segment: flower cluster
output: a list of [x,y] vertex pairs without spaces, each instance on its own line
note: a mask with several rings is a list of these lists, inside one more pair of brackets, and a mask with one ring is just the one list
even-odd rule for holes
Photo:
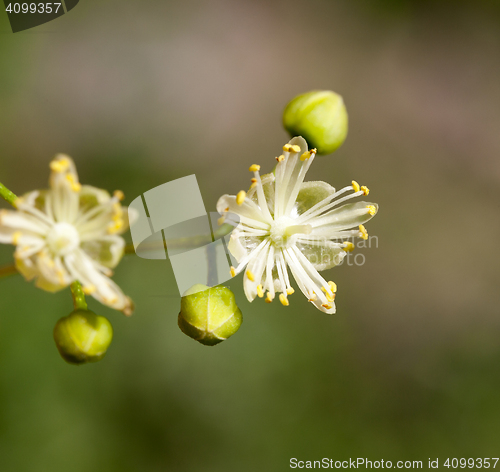
[[[218,200],[217,209],[223,216],[222,220],[236,225],[229,244],[229,249],[238,262],[238,266],[231,269],[233,277],[244,270],[244,290],[249,301],[253,301],[257,296],[270,303],[278,292],[280,303],[289,306],[289,296],[294,293],[288,273],[289,269],[302,293],[320,310],[329,314],[335,313],[336,284],[331,281],[327,282],[318,272],[335,266],[342,262],[346,252],[354,249],[353,243],[347,240],[354,238],[368,239],[364,224],[378,212],[377,204],[361,201],[339,205],[354,198],[368,195],[370,189],[355,182],[337,191],[326,182],[304,182],[304,178],[316,155],[316,149],[309,150],[306,141],[301,137],[296,137],[283,147],[283,154],[276,158],[278,162],[274,172],[260,176],[260,166],[255,164],[248,169],[255,175],[248,193],[242,191],[235,195],[224,195]],[[231,214],[236,214],[239,218],[232,218]]]
[[18,271],[28,280],[35,279],[38,287],[50,292],[55,292],[78,280],[82,285],[85,293],[92,296],[102,303],[129,316],[133,310],[133,303],[110,278],[113,269],[123,256],[125,243],[120,234],[127,230],[129,224],[126,208],[121,206],[122,192],[117,190],[112,197],[106,191],[80,184],[74,163],[68,156],[58,155],[51,163],[50,189],[30,192],[14,201],[17,211],[2,210],[0,214],[0,243],[16,245],[15,261]]

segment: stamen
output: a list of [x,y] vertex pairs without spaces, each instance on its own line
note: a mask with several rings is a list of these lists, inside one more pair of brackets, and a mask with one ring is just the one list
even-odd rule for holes
[[314,154],[315,154],[317,150],[316,149],[312,149],[310,150],[305,152],[300,156],[300,160],[303,161],[307,160],[308,159]]
[[329,302],[333,302],[335,298],[335,294],[330,295],[327,291],[325,294],[326,297]]
[[291,295],[296,291],[291,287],[290,287],[286,289],[286,293],[289,295]]
[[271,296],[270,292],[267,292],[265,300],[266,303],[270,303],[273,301],[273,297],[272,299]]
[[234,267],[232,265],[230,268],[230,273],[232,277],[235,277],[236,276],[236,272]]
[[250,189],[252,189],[256,187],[257,186],[257,182],[253,182],[250,187]]
[[[375,206],[373,205],[369,205],[368,207],[367,205],[368,213],[372,216],[374,216],[376,214],[377,210]],[[364,194],[367,195],[367,193]]]
[[246,197],[246,192],[242,190],[237,194],[236,198],[236,202],[238,205],[242,205]]
[[310,292],[309,295],[308,301],[311,302],[315,301],[317,298],[317,296],[313,291],[312,295]]
[[359,192],[360,191],[360,187],[358,183],[357,182],[353,180],[352,182],[352,186],[355,192]]
[[252,178],[251,181],[253,183],[257,183],[257,179],[256,178]]
[[18,231],[16,231],[12,236],[12,243],[17,246],[19,243],[20,239],[22,236],[22,232]]
[[122,229],[124,225],[124,221],[121,219],[117,220],[114,225],[108,227],[107,230],[108,234],[114,234],[121,230]]
[[68,169],[69,167],[70,161],[66,158],[61,158],[63,159],[55,160],[51,161],[50,166],[51,170],[58,173],[62,173]]
[[367,231],[363,225],[359,225],[359,230],[361,234],[360,237],[361,239],[366,240],[368,239],[368,235]]
[[328,284],[332,292],[335,293],[337,292],[337,286],[333,281],[329,281]]
[[256,289],[257,290],[257,294],[259,298],[263,298],[264,297],[263,286],[260,284],[259,284]]
[[288,226],[285,231],[285,235],[289,237],[293,235],[298,233],[301,234],[310,234],[312,231],[312,226],[308,224],[303,224],[305,225],[296,225]]
[[348,252],[352,252],[353,251],[355,247],[353,243],[351,242],[345,242],[344,245],[345,243],[344,251]]
[[279,296],[279,299],[283,306],[289,306],[289,302],[285,294],[281,293]]
[[66,177],[67,181],[70,183],[71,187],[74,192],[79,192],[81,189],[81,184],[75,180],[75,179],[74,175],[70,173],[71,174],[67,174]]
[[283,150],[286,152],[292,152],[296,153],[300,152],[300,146],[296,145],[286,144],[283,146]]
[[90,295],[96,291],[96,287],[93,285],[87,285],[89,286],[84,286],[82,289],[85,295]]
[[334,306],[331,304],[322,304],[322,308],[323,307],[327,309],[330,309]]
[[363,191],[365,196],[367,196],[369,193],[369,188],[365,186],[361,186],[360,189]]
[[125,197],[124,193],[120,190],[116,190],[112,195],[120,201],[122,201]]
[[250,166],[249,169],[250,172],[256,172],[260,170],[260,165],[254,164]]
[[276,157],[276,159],[278,162],[282,162],[285,158],[284,155],[279,155],[281,156]]
[[254,282],[255,280],[254,274],[249,270],[247,270],[246,273],[247,276],[250,281]]

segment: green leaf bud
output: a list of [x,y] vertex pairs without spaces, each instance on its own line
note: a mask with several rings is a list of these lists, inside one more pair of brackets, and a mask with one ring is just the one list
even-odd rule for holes
[[181,310],[178,317],[178,324],[181,330],[188,336],[205,345],[213,346],[225,340],[237,332],[242,322],[242,313],[236,304],[235,297],[231,290],[222,286],[218,286],[210,288],[201,284],[197,284],[187,291],[181,299]]
[[97,315],[90,310],[77,309],[69,315],[60,319],[55,325],[53,334],[56,345],[61,355],[66,362],[73,364],[82,364],[90,362],[97,362],[103,358],[112,340],[113,334],[113,330],[111,324],[105,317]]
[[331,91],[312,91],[295,97],[286,107],[283,114],[283,125],[292,137],[301,136],[305,138],[310,148],[316,148],[319,155],[333,153],[346,139],[348,128],[348,115],[342,97]]

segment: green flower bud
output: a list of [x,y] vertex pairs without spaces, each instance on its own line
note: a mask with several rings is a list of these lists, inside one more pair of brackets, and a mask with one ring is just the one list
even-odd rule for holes
[[213,346],[225,340],[235,333],[239,328],[242,322],[242,314],[236,303],[234,295],[228,288],[221,286],[210,288],[201,284],[197,284],[187,291],[181,299],[181,310],[178,317],[178,325],[183,332],[190,337],[205,345]]
[[96,362],[103,358],[112,340],[113,334],[113,330],[109,321],[104,316],[99,316],[89,310],[77,309],[68,316],[61,318],[56,324],[54,328],[54,340],[59,351],[64,360],[72,364],[83,364],[89,362]]
[[301,136],[305,138],[311,148],[316,148],[319,154],[328,154],[334,152],[346,139],[348,127],[348,115],[342,97],[331,91],[312,91],[295,97],[286,107],[283,116],[283,125],[292,137]]

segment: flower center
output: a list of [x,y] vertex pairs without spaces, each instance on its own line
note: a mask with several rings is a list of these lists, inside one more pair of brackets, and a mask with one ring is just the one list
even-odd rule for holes
[[72,224],[61,222],[54,225],[47,235],[46,239],[49,249],[56,255],[62,256],[68,254],[79,246],[80,242],[79,234]]
[[294,225],[294,220],[288,217],[284,216],[274,221],[270,230],[270,238],[275,247],[284,248],[291,246],[294,242],[294,238],[291,237],[296,234],[310,234],[312,230],[311,225]]

